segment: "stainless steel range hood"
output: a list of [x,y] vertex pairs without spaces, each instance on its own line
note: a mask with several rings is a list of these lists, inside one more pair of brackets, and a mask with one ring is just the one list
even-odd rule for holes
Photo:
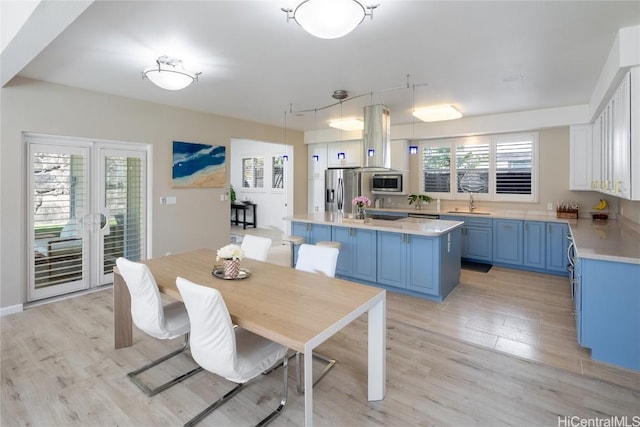
[[364,107],[364,130],[363,134],[364,140],[364,166],[361,170],[372,171],[385,171],[390,170],[391,164],[390,129],[390,111],[388,107],[381,104]]

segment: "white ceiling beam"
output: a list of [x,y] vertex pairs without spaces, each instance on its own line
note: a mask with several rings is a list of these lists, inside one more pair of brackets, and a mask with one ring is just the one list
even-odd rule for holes
[[[94,0],[65,1],[43,0],[37,5],[13,38],[3,50],[0,56],[0,87],[3,87],[28,64],[92,4]],[[3,16],[3,20],[10,20],[11,16]],[[4,8],[3,13],[8,12],[12,9]]]
[[[510,132],[517,132],[573,125],[574,124],[589,123],[589,104],[516,112],[477,116],[464,117],[460,119],[429,123],[425,123],[416,121],[415,124],[391,125],[391,139],[430,139]],[[326,142],[341,141],[340,132],[321,130],[305,132],[305,144]],[[362,139],[361,132],[345,132],[342,136],[343,141]]]
[[612,46],[597,83],[592,94],[590,102],[590,122],[594,121],[596,117],[600,112],[628,69],[631,67],[640,65],[640,26],[633,26],[620,29]]

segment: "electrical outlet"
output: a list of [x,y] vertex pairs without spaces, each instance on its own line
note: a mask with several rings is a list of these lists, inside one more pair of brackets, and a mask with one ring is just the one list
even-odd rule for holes
[[552,202],[548,202],[547,205],[547,210],[549,211],[553,211],[553,204]]
[[220,194],[220,201],[224,201],[225,200],[225,196],[224,194]]
[[167,198],[163,196],[161,197],[160,198],[160,204],[162,205],[167,204]]
[[177,197],[173,196],[169,196],[167,197],[166,198],[166,204],[176,204],[177,202]]

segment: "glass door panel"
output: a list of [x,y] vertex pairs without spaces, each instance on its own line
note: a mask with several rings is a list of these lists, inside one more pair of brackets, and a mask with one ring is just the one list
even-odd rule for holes
[[29,208],[30,212],[29,227],[29,280],[26,300],[34,301],[112,283],[115,258],[122,256],[134,261],[146,259],[147,237],[147,184],[146,149],[142,146],[28,135],[25,139],[28,148],[30,173]]
[[99,250],[101,262],[97,269],[99,275],[98,280],[101,284],[113,282],[113,269],[116,259],[121,256],[133,261],[146,259],[146,165],[144,152],[112,149],[101,149],[99,161],[102,180],[100,187],[99,204],[94,210],[99,213]]
[[29,251],[30,255],[31,282],[27,294],[30,301],[88,288],[88,236],[86,227],[87,217],[86,213],[87,205],[88,177],[87,173],[88,147],[57,146],[34,144],[29,144],[31,190],[29,194],[29,204],[31,211],[30,225],[31,235]]

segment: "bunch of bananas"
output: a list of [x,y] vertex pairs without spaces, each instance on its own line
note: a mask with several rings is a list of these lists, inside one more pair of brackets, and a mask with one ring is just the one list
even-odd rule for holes
[[606,200],[604,199],[600,199],[598,204],[597,205],[592,207],[593,210],[597,210],[600,211],[606,209],[608,206],[608,204]]

